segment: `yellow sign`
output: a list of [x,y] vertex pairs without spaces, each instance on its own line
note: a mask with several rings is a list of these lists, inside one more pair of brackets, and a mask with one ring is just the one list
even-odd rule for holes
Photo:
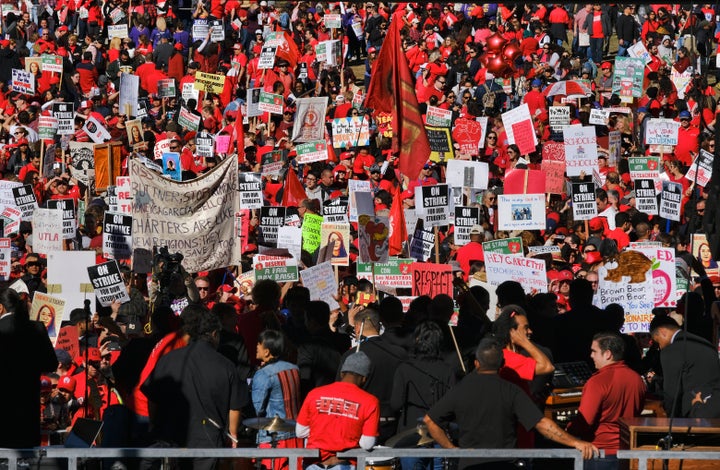
[[212,74],[200,72],[196,72],[195,76],[194,89],[211,93],[222,93],[224,86],[225,78],[227,78],[223,75]]

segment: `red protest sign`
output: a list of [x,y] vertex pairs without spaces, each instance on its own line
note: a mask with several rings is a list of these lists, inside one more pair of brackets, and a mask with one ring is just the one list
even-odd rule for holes
[[55,347],[67,351],[74,359],[79,353],[79,341],[77,328],[72,325],[61,328],[56,343]]
[[456,121],[455,126],[452,132],[452,137],[455,143],[458,144],[460,153],[472,155],[478,155],[478,150],[479,140],[482,134],[482,127],[480,123],[474,120],[459,118]]
[[445,294],[453,298],[452,269],[451,265],[443,264],[423,263],[415,262],[411,267],[413,283],[412,288],[412,296],[428,295],[432,298],[439,294]]
[[535,151],[534,129],[531,120],[524,120],[512,124],[512,129],[515,142],[519,149],[521,155],[526,155]]
[[553,194],[563,194],[565,191],[565,178],[564,174],[565,170],[565,165],[563,161],[543,160],[541,166],[541,170],[545,175],[545,192]]
[[542,146],[542,157],[544,162],[550,160],[554,161],[565,162],[565,154],[564,143],[558,142],[545,142]]

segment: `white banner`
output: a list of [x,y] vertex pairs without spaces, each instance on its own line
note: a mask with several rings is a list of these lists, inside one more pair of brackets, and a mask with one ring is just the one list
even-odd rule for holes
[[498,218],[499,230],[544,230],[546,227],[545,204],[545,194],[518,194],[514,195],[498,195],[498,209],[495,214]]
[[63,238],[62,234],[63,228],[62,212],[55,209],[42,209],[38,208],[35,211],[32,223],[33,227],[33,244],[32,242],[33,251],[46,254],[53,251],[62,251],[63,247]]
[[188,272],[196,272],[240,264],[240,252],[234,236],[234,215],[239,209],[237,158],[228,158],[210,171],[191,181],[178,182],[159,177],[136,160],[130,160],[130,171],[133,194],[133,248],[149,250],[166,246],[171,253],[178,252],[184,256],[183,265]]
[[575,125],[566,127],[563,132],[565,148],[566,168],[566,172],[567,176],[579,176],[583,173],[590,176],[595,171],[599,171],[598,162],[596,130],[594,126],[584,126]]
[[506,281],[515,281],[521,284],[526,293],[542,293],[547,292],[547,278],[545,261],[541,259],[529,258],[510,254],[492,253],[485,253],[485,264],[487,276],[487,280],[490,285],[496,286]]

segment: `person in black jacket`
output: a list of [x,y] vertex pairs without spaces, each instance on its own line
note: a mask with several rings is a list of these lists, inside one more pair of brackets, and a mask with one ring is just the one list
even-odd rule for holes
[[12,76],[12,69],[23,69],[23,68],[18,55],[10,46],[10,40],[4,39],[0,41],[0,82],[7,84],[10,83]]
[[634,11],[634,5],[626,4],[623,11],[623,14],[618,17],[616,27],[616,32],[618,39],[618,56],[623,56],[627,55],[627,49],[636,43],[638,38],[638,28],[633,15]]
[[0,389],[0,403],[6,404],[3,414],[6,424],[0,428],[0,448],[31,448],[40,445],[40,415],[38,411],[40,402],[40,374],[57,370],[58,362],[52,344],[45,328],[40,322],[30,321],[25,304],[14,290],[3,287],[0,291],[0,355],[3,359],[0,369],[7,382]]

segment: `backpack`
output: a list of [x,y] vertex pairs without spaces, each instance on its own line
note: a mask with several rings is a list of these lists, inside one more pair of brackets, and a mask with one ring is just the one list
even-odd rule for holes
[[485,108],[494,108],[496,101],[496,96],[495,92],[491,91],[487,85],[488,84],[483,84],[485,91],[482,97],[482,103]]

